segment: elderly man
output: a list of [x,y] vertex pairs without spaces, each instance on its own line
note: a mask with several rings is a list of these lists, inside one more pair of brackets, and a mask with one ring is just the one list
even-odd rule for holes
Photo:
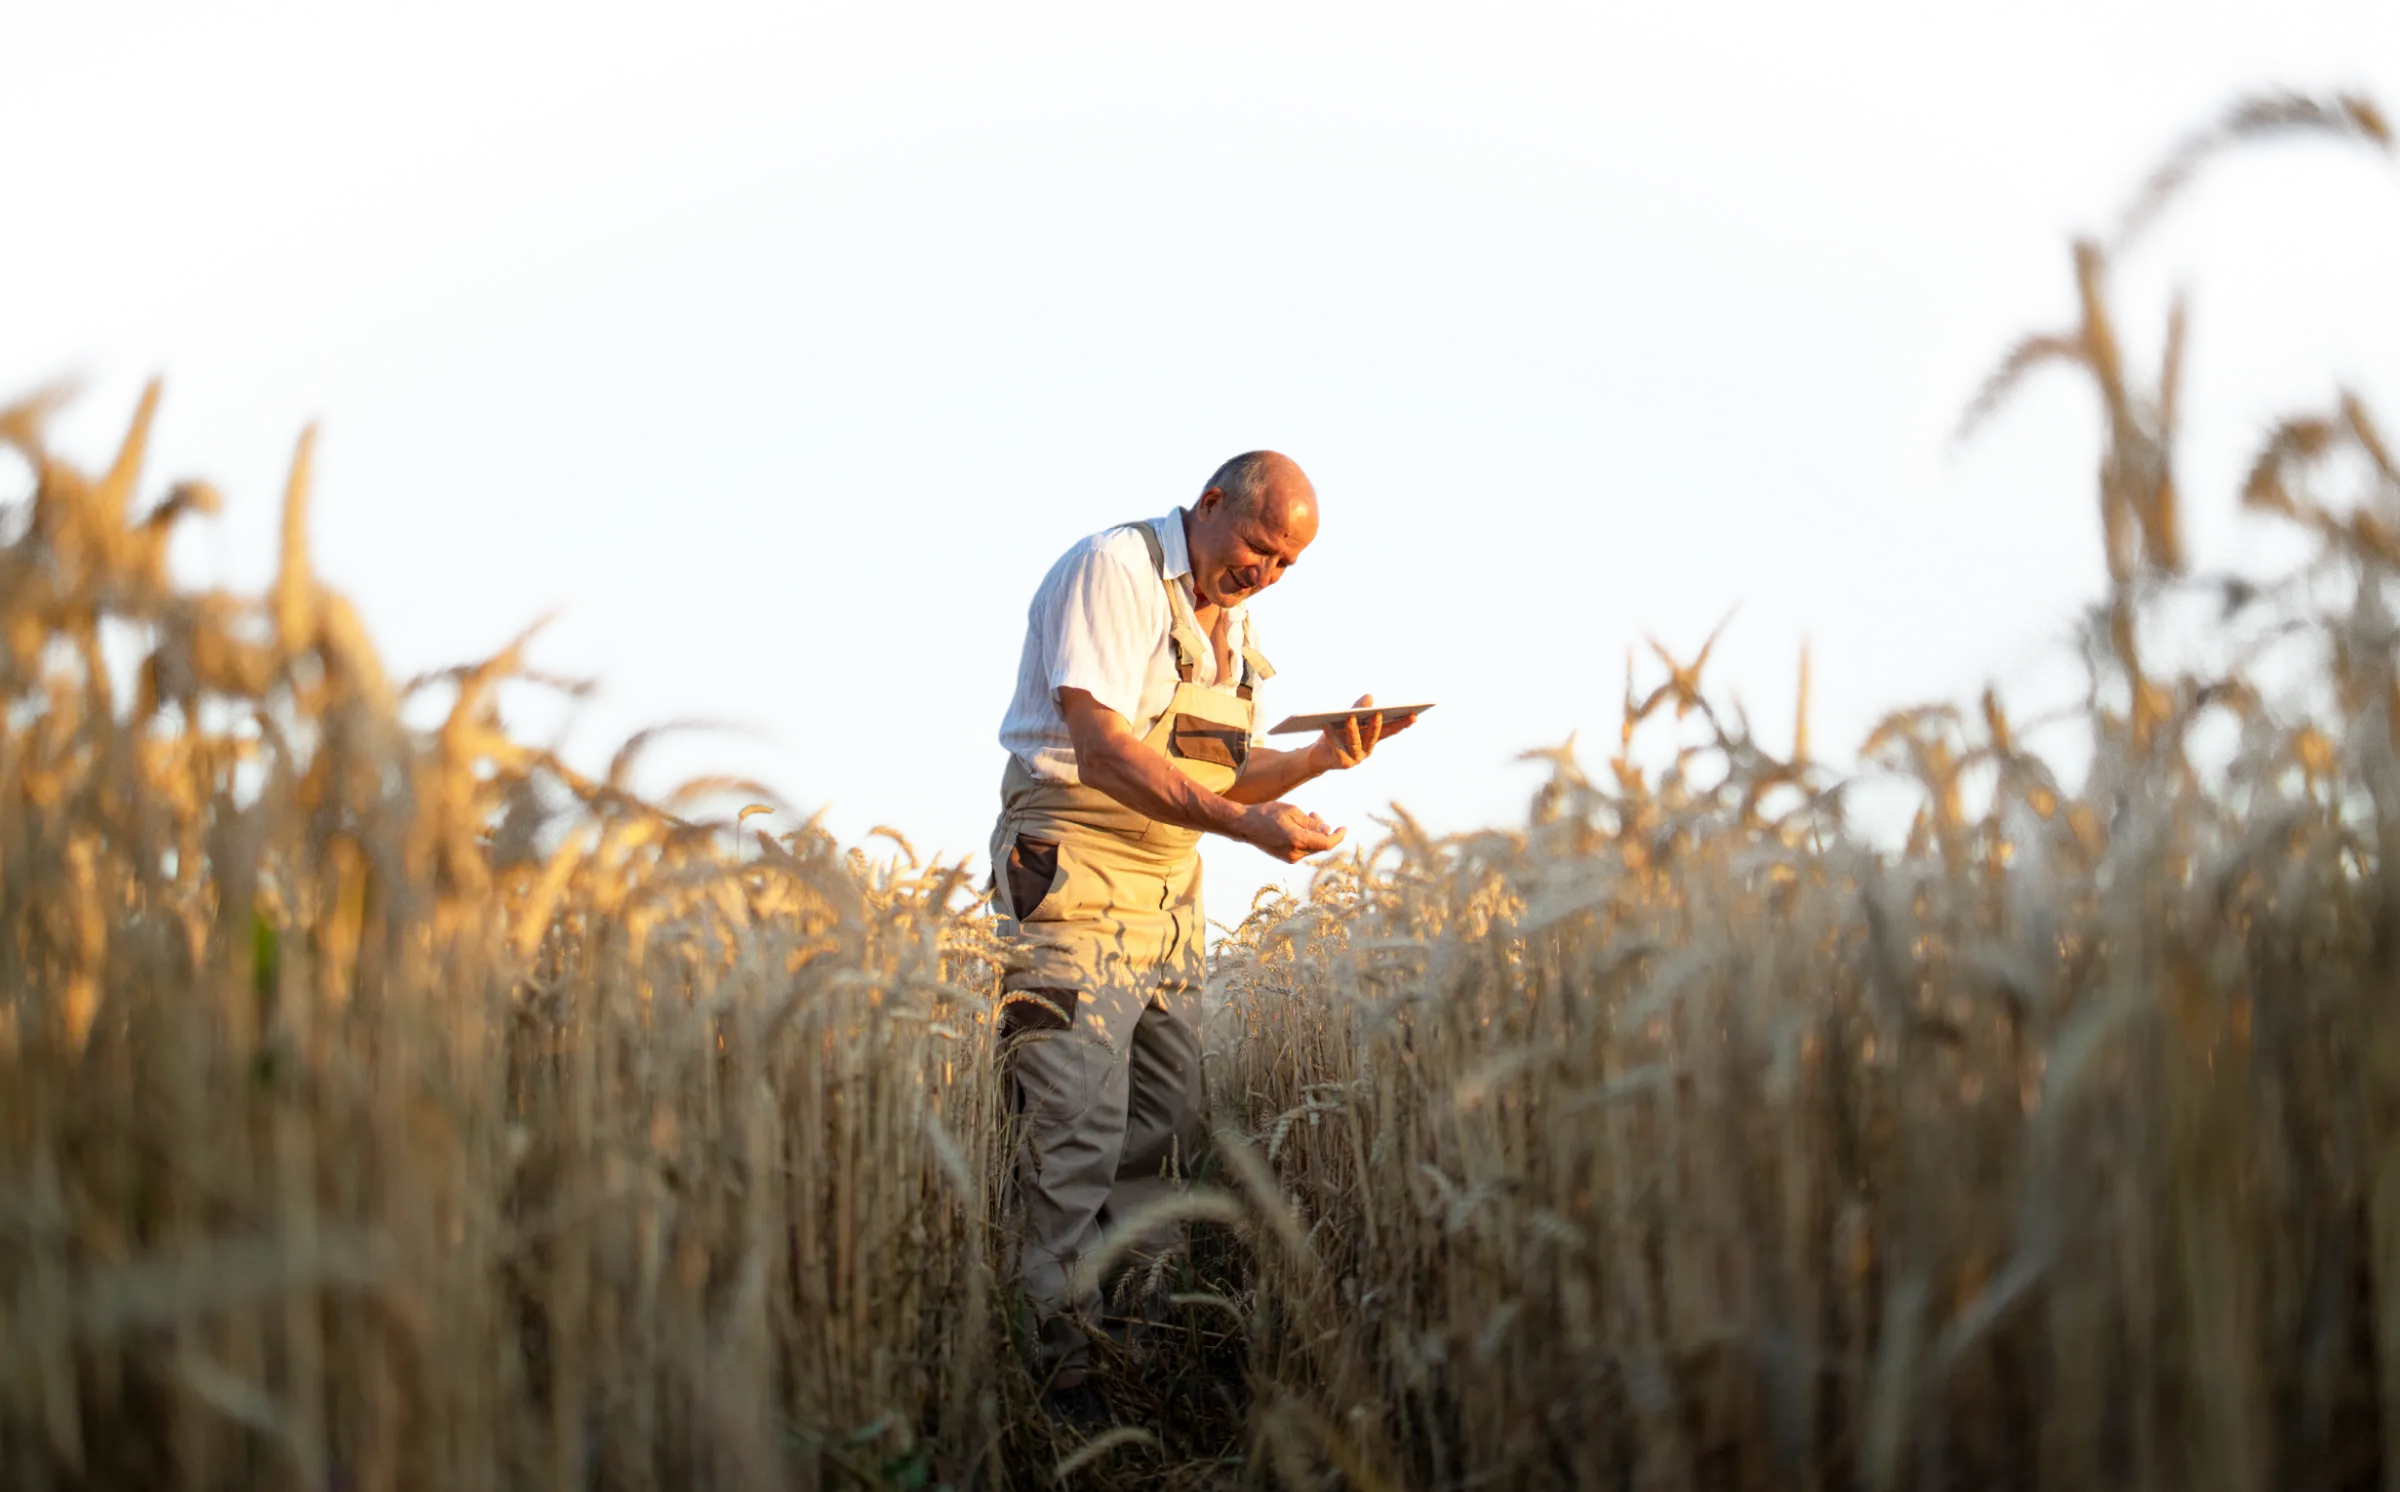
[[1037,1339],[1053,1391],[1087,1395],[1088,1324],[1102,1306],[1096,1282],[1075,1277],[1106,1231],[1175,1186],[1199,1115],[1203,937],[1198,839],[1223,834],[1291,863],[1338,845],[1344,833],[1282,798],[1324,772],[1355,766],[1409,718],[1351,723],[1288,753],[1259,745],[1256,690],[1274,673],[1259,650],[1246,603],[1293,567],[1319,530],[1315,491],[1296,464],[1275,452],[1251,452],[1225,463],[1190,508],[1086,537],[1053,564],[1031,603],[1017,687],[999,735],[1009,754],[991,853],[1006,956],[1003,1029],[1023,1140],[1014,1183],[1023,1230],[1016,1272],[1040,1325]]

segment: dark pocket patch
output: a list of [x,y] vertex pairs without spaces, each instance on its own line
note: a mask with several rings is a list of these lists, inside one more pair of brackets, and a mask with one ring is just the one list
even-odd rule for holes
[[1170,730],[1169,739],[1170,754],[1189,760],[1238,769],[1246,759],[1249,743],[1247,735],[1243,730],[1189,714],[1177,714]]
[[1059,844],[1019,835],[1007,853],[1006,876],[1011,912],[1019,920],[1029,919],[1048,895],[1056,879],[1058,868]]
[[1029,1032],[1062,1031],[1070,1028],[1079,1002],[1079,990],[1069,987],[1045,987],[1004,992],[999,1028],[1002,1039]]

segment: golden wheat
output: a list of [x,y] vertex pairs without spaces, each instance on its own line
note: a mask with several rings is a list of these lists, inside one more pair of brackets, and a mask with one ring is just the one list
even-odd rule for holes
[[[2400,1485],[2400,885],[2394,589],[2400,566],[2400,470],[2356,397],[2274,431],[2244,497],[2319,539],[2309,574],[2273,590],[2188,574],[2173,473],[2182,314],[2141,387],[2108,303],[2109,261],[2220,145],[2297,127],[2390,144],[2371,105],[2278,98],[2242,106],[2160,169],[2113,243],[2076,246],[2080,325],[2012,352],[1969,420],[2045,360],[2080,368],[2106,415],[2098,498],[2111,580],[2091,655],[2092,771],[2071,789],[2026,748],[1999,701],[1895,712],[1862,753],[1921,797],[1906,843],[1880,850],[1850,828],[1844,781],[1810,757],[1805,656],[1792,751],[1778,757],[1663,647],[1600,779],[1560,748],[1524,827],[1435,840],[1395,809],[1390,838],[1258,909],[1220,948],[1207,1050],[1213,1133],[1175,1214],[1195,1223],[1193,1248],[1134,1281],[1167,1310],[1100,1360],[1122,1423],[1086,1442],[1047,1427],[1012,1334],[991,938],[959,867],[842,851],[814,826],[768,836],[752,784],[704,781],[655,804],[628,789],[640,736],[595,780],[507,734],[501,691],[537,685],[522,637],[489,661],[397,685],[307,556],[308,442],[293,464],[278,577],[260,598],[178,590],[163,561],[173,526],[217,497],[189,483],[138,509],[153,389],[110,467],[87,476],[44,444],[50,394],[0,412],[36,483],[0,575],[0,1479],[12,1487],[1795,1487]],[[2315,648],[2323,707],[2278,706],[2239,666],[2168,671],[2145,651],[2161,600],[2209,589]],[[2193,735],[2224,720],[2239,741],[2229,767],[2197,766]],[[438,729],[404,728],[403,701],[446,700]],[[1682,731],[1670,756],[1636,759],[1646,733]]]
[[[1652,784],[1627,751],[1601,787],[1562,751],[1526,830],[1431,843],[1404,820],[1386,853],[1254,917],[1219,968],[1227,997],[1212,1047],[1219,1094],[1266,1143],[1314,1250],[1307,1270],[1257,1256],[1253,1373],[1308,1411],[1261,1422],[1283,1474],[1416,1486],[2315,1486],[2400,1484],[2400,1108],[2400,801],[2391,588],[2400,577],[2400,473],[2360,403],[2279,429],[2248,485],[2251,504],[2304,522],[2325,545],[2312,576],[2349,592],[2343,605],[2279,619],[2319,640],[2335,706],[2326,719],[2274,715],[2240,674],[2160,677],[2144,663],[2145,616],[2185,578],[2171,464],[2182,315],[2173,316],[2159,385],[2134,387],[2108,305],[2104,250],[2076,246],[2082,327],[2020,345],[1970,411],[1971,423],[2045,358],[2080,365],[2103,400],[2102,525],[2114,587],[2090,691],[2096,762],[2080,793],[2063,791],[1986,694],[1980,732],[1948,707],[1895,713],[1863,754],[1919,784],[1921,811],[1899,854],[1871,853],[1846,832],[1841,785],[1806,764],[1805,720],[1784,763],[1706,705],[1697,673],[1654,645],[1667,676],[1645,695],[1628,678],[1626,734],[1697,711],[1711,732]],[[2208,144],[2280,127],[2323,126],[2390,143],[2370,106],[2247,105],[2155,179],[2139,211],[2152,215]],[[2298,492],[2295,475],[2346,444],[2375,474],[2346,508]],[[2186,743],[2216,713],[2233,716],[2242,746],[2221,777],[2194,767]],[[1760,813],[1770,791],[1797,787],[1781,818]]]

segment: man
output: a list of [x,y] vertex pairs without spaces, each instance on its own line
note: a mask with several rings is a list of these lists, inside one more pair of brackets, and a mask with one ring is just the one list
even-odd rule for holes
[[1355,766],[1410,718],[1328,732],[1298,752],[1261,746],[1256,690],[1274,672],[1258,649],[1246,604],[1296,564],[1319,530],[1315,491],[1295,462],[1263,450],[1227,461],[1190,508],[1086,537],[1052,566],[1032,601],[1016,692],[999,735],[1010,754],[992,848],[995,897],[1007,950],[1002,1027],[1024,1141],[1014,1182],[1023,1229],[1016,1274],[1037,1318],[1039,1351],[1054,1395],[1087,1396],[1088,1337],[1102,1304],[1096,1282],[1075,1277],[1107,1229],[1174,1188],[1200,1113],[1199,1009],[1204,971],[1198,840],[1207,832],[1245,841],[1289,863],[1337,846],[1344,833],[1282,798],[1324,772]]

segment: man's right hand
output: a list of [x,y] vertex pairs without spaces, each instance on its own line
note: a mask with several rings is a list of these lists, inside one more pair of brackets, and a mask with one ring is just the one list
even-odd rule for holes
[[1286,802],[1274,801],[1249,807],[1242,816],[1240,838],[1286,863],[1295,863],[1309,856],[1338,846],[1347,830],[1331,827],[1315,815]]

